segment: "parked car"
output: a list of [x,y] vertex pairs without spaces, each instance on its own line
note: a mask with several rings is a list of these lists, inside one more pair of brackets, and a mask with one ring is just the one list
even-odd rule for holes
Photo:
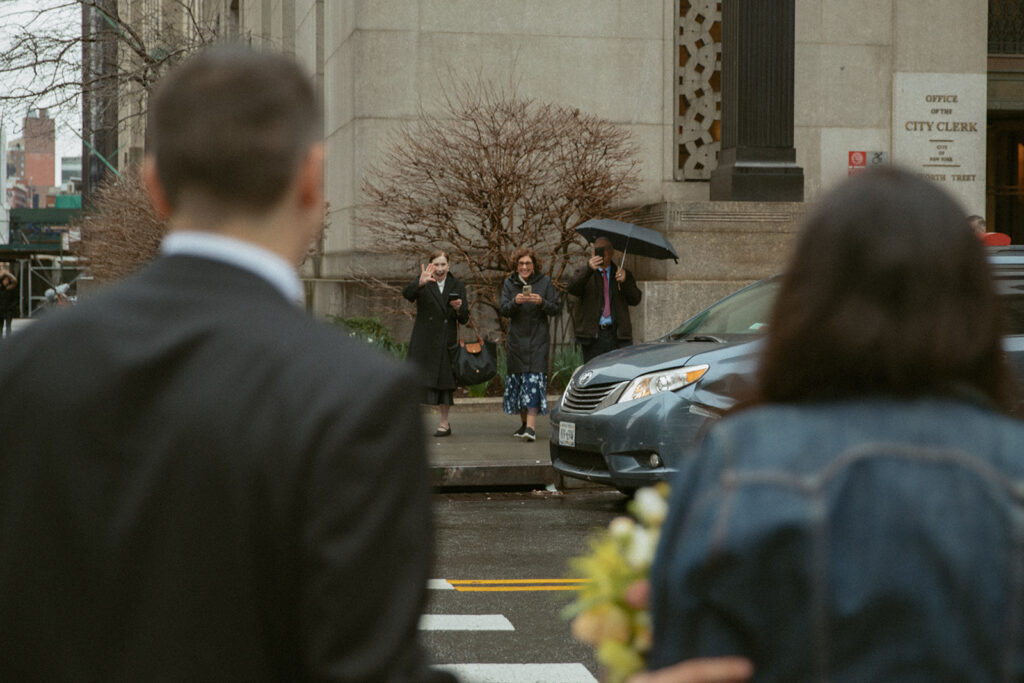
[[[613,351],[591,360],[576,371],[551,415],[550,453],[553,467],[563,475],[613,486],[626,493],[673,475],[681,459],[710,426],[752,388],[762,337],[780,282],[777,275],[745,287],[694,316],[658,340]],[[1024,247],[990,248],[989,258],[998,291],[1005,304],[1006,316],[1004,348],[1020,384],[1024,388]],[[1024,417],[1024,402],[1017,410]]]

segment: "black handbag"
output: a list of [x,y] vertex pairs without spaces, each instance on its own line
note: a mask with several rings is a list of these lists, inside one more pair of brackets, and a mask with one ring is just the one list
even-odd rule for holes
[[497,374],[497,363],[496,342],[483,338],[474,324],[469,322],[476,336],[476,341],[468,342],[461,339],[461,333],[458,344],[450,348],[452,368],[458,385],[466,387],[477,385],[488,381]]

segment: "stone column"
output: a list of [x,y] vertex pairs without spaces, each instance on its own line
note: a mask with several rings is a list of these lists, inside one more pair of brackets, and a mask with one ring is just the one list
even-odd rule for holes
[[803,201],[803,170],[795,164],[796,154],[793,142],[795,0],[722,0],[722,145],[717,168],[711,175],[710,200],[757,201]]

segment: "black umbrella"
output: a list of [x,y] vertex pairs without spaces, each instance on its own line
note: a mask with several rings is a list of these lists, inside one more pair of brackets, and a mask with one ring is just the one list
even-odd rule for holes
[[661,233],[629,223],[608,219],[591,219],[577,226],[575,230],[591,243],[600,237],[608,238],[616,250],[622,252],[624,258],[627,253],[659,259],[674,259],[678,264],[678,256],[674,248]]

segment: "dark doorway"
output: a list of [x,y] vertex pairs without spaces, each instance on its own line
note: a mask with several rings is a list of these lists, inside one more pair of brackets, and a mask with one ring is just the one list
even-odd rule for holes
[[987,158],[986,218],[989,231],[996,231],[1008,234],[1014,244],[1024,244],[1024,112],[990,112],[988,124]]

